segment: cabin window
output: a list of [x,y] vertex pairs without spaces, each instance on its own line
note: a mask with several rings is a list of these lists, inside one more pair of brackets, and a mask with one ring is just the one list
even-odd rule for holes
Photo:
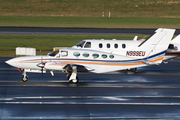
[[107,55],[106,54],[102,54],[101,57],[103,58],[107,58]]
[[114,44],[114,48],[118,48],[118,44]]
[[108,48],[110,48],[110,44],[108,42],[107,47]]
[[122,44],[122,48],[126,48],[126,44]]
[[61,56],[64,57],[68,56],[68,51],[61,51]]
[[81,47],[82,49],[83,45],[84,47],[85,41],[82,41],[77,44],[76,45],[77,47]]
[[102,48],[103,46],[103,44],[101,42],[99,45],[99,48]]
[[86,42],[85,46],[83,47],[86,48],[91,48],[91,42]]
[[108,56],[112,59],[114,58],[114,55],[112,55]]
[[99,56],[100,55],[95,53],[91,56],[93,56],[93,58],[98,58]]
[[76,57],[79,57],[80,55],[80,53],[79,52],[75,52],[72,54]]
[[89,53],[83,53],[84,58],[85,57],[89,57]]

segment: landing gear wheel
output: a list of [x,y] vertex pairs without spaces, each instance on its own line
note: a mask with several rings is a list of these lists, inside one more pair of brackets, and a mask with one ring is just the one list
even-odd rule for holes
[[134,72],[136,72],[137,68],[129,68],[131,69],[127,69],[127,71]]
[[[66,76],[70,83],[77,84],[79,82],[79,78],[77,76],[77,66],[67,66],[66,71],[68,73],[67,76]],[[70,71],[70,69],[71,69],[71,70]]]
[[70,83],[77,84],[79,82],[79,78],[77,76],[76,79],[71,80],[69,81]]
[[22,82],[28,82],[28,76],[24,76],[23,75],[21,83]]

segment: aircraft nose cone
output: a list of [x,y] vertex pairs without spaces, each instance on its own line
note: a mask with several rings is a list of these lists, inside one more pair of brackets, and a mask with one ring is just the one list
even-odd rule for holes
[[10,60],[8,60],[6,61],[4,62],[8,64],[10,63]]
[[12,66],[12,62],[13,64],[12,60],[8,60],[4,62]]

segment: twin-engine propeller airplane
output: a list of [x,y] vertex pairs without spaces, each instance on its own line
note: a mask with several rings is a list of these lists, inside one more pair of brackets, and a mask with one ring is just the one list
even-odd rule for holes
[[[117,71],[127,69],[134,68],[151,65],[156,65],[161,63],[163,59],[173,35],[174,35],[175,29],[168,29],[158,28],[152,36],[137,45],[130,46],[126,45],[129,43],[122,44],[121,40],[95,40],[96,46],[93,45],[90,41],[86,40],[82,41],[76,45],[70,48],[66,48],[57,50],[50,53],[46,56],[35,56],[17,57],[5,62],[10,65],[18,68],[18,70],[24,70],[22,80],[23,82],[27,82],[28,80],[27,72],[34,72],[45,73],[48,69],[53,77],[54,75],[53,71],[59,71],[57,70],[66,71],[68,80],[73,83],[78,83],[79,80],[77,76],[77,72],[84,71],[95,73],[103,73]],[[110,49],[113,47],[115,49]],[[99,49],[94,49],[97,48]]]

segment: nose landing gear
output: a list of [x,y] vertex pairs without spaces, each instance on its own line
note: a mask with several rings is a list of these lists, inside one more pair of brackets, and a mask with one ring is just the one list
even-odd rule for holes
[[25,69],[23,73],[22,76],[23,74],[21,82],[28,82],[28,75],[27,77],[26,72]]

